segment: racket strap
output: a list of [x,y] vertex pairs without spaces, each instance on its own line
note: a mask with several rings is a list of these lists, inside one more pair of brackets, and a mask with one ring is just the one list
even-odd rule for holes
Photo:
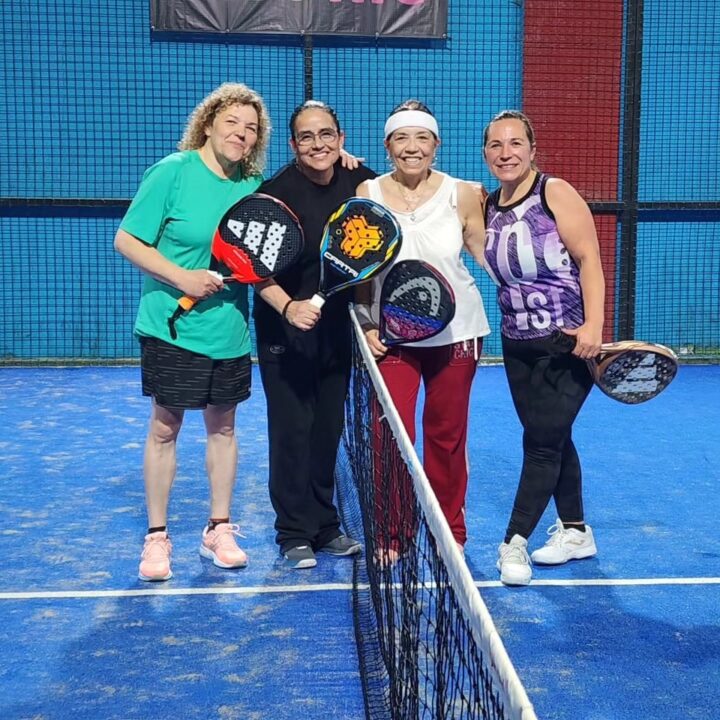
[[176,321],[186,312],[193,308],[197,302],[197,300],[188,296],[183,296],[177,300],[178,305],[174,312],[168,321],[168,325],[170,337],[174,340],[177,339],[177,331],[175,325]]
[[293,301],[294,302],[296,301],[292,298],[285,303],[285,304],[281,312],[281,316],[283,320],[287,321],[287,314],[289,307]]
[[173,340],[177,339],[177,331],[175,325],[176,322],[179,318],[185,311],[182,306],[178,305],[171,317],[168,320],[168,327],[170,336]]

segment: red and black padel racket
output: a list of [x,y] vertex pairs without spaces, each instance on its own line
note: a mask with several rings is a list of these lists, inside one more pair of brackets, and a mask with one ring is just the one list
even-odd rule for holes
[[394,264],[387,274],[382,285],[380,301],[379,334],[381,342],[387,346],[391,346],[428,339],[440,333],[452,320],[455,314],[455,297],[452,289],[443,275],[429,263],[418,260],[404,260]]
[[[235,281],[247,284],[254,283],[267,279],[283,271],[294,263],[302,252],[304,244],[303,232],[296,216],[284,203],[268,195],[254,193],[240,200],[224,214],[215,232],[211,245],[212,263],[209,270],[225,282]],[[168,321],[170,336],[174,339],[178,336],[175,324],[179,317],[194,307],[198,299],[183,295],[178,301],[178,306]]]

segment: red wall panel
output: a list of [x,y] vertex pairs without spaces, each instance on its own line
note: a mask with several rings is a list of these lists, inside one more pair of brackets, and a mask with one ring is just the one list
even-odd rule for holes
[[[623,0],[567,1],[525,0],[523,76],[523,109],[533,121],[537,142],[537,164],[543,170],[571,182],[588,202],[617,201],[619,195],[621,90],[622,84]],[[617,224],[615,215],[595,216],[607,284],[606,327],[609,335],[613,329]]]

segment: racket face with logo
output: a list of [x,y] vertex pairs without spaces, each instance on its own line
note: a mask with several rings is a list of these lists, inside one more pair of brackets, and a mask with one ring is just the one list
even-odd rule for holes
[[393,259],[400,247],[402,236],[400,226],[392,213],[383,206],[366,198],[353,197],[346,201],[329,217],[324,230],[320,248],[320,281],[319,294],[327,297],[348,287],[369,280],[386,266]]
[[453,291],[442,274],[427,262],[416,260],[404,260],[392,266],[384,280],[381,291],[379,327],[380,341],[387,346],[390,346],[427,339],[440,333],[453,319],[455,312],[455,300]]
[[215,264],[214,269],[222,271],[226,267],[233,279],[243,283],[254,283],[268,278],[286,269],[296,261],[303,250],[304,242],[303,233],[297,218],[289,208],[277,199],[260,193],[254,193],[242,199],[228,210],[220,221],[212,242],[212,253]]
[[603,354],[595,362],[593,372],[596,384],[604,393],[614,399],[627,404],[638,404],[654,398],[670,384],[676,375],[678,367],[677,357],[670,348],[657,344],[628,341],[627,342],[611,343],[603,346]]
[[[678,360],[674,352],[663,345],[638,341],[622,341],[602,344],[600,356],[587,362],[596,385],[607,395],[613,399],[626,404],[638,404],[654,398],[668,386],[677,374]],[[569,352],[574,348],[575,338],[557,330],[552,338],[560,348]]]
[[[296,216],[286,205],[271,196],[257,193],[247,196],[231,207],[223,216],[215,232],[211,246],[212,260],[210,269],[219,279],[250,283],[259,282],[285,270],[297,260],[303,250],[304,242],[303,232]],[[178,301],[178,305],[168,322],[170,338],[177,339],[176,323],[183,313],[192,309],[198,301],[190,296],[182,296]]]

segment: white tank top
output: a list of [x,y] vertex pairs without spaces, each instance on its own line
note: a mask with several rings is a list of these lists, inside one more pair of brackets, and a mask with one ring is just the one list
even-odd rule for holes
[[[462,260],[461,253],[464,247],[461,222],[457,212],[457,180],[443,173],[438,173],[442,178],[442,183],[434,195],[412,213],[392,210],[402,229],[403,236],[400,250],[394,262],[411,259],[423,260],[437,269],[446,279],[455,294],[456,311],[453,320],[441,333],[429,339],[406,344],[415,347],[434,347],[451,344],[484,336],[490,333],[482,299],[473,278]],[[382,284],[389,269],[388,267],[372,280],[372,318],[377,324],[379,317],[379,301]],[[386,175],[367,181],[371,200],[384,204],[380,181]]]

